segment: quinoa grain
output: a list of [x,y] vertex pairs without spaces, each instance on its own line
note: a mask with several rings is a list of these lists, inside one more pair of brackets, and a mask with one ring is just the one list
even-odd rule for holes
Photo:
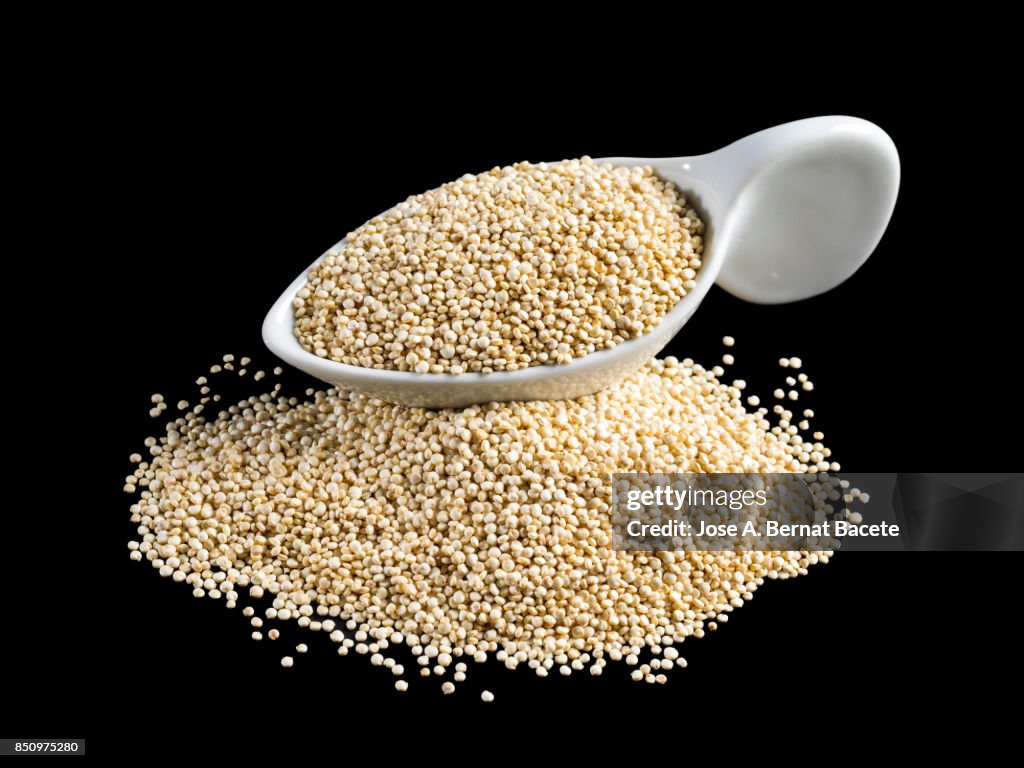
[[305,349],[315,355],[358,366],[424,373],[509,371],[535,365],[564,363],[648,332],[690,290],[701,265],[704,225],[673,184],[659,179],[650,168],[613,167],[584,158],[556,163],[522,163],[464,177],[411,198],[362,225],[312,269],[294,301],[296,336]]
[[443,675],[454,665],[454,683],[465,681],[466,661],[493,658],[512,670],[523,663],[541,677],[587,670],[598,676],[608,660],[627,662],[637,680],[662,683],[663,672],[687,666],[676,648],[689,637],[698,638],[727,620],[766,581],[804,575],[811,564],[828,562],[829,553],[660,553],[656,556],[612,549],[609,514],[611,472],[797,472],[838,470],[817,431],[812,444],[795,438],[794,414],[777,404],[778,423],[769,423],[766,409],[745,411],[737,391],[695,362],[658,359],[611,389],[573,401],[486,404],[438,411],[408,408],[333,389],[298,398],[272,394],[251,397],[208,417],[191,411],[168,423],[164,435],[145,441],[153,460],[138,464],[125,489],[139,496],[131,511],[140,539],[129,543],[130,558],[149,561],[162,575],[188,583],[197,597],[272,598],[259,620],[249,605],[242,612],[258,630],[268,620],[302,622],[330,633],[342,657],[353,649],[399,676],[405,669],[383,650],[402,645],[416,658],[421,676]]

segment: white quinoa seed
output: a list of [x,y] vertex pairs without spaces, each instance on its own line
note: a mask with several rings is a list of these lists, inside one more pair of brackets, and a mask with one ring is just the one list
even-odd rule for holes
[[[273,596],[264,618],[314,624],[310,617],[333,616],[320,624],[345,656],[351,648],[399,674],[405,670],[381,652],[391,644],[409,647],[424,678],[455,667],[455,682],[465,680],[466,661],[486,662],[492,656],[511,670],[524,663],[538,675],[600,669],[610,660],[637,665],[645,648],[661,659],[634,670],[642,681],[686,664],[674,646],[712,630],[766,581],[803,575],[811,564],[828,562],[829,552],[720,553],[711,560],[698,553],[661,553],[656,568],[646,555],[613,550],[608,512],[611,472],[795,472],[839,470],[817,431],[813,443],[790,441],[794,415],[779,404],[777,426],[767,422],[767,410],[745,411],[736,392],[694,361],[655,360],[614,388],[574,401],[487,404],[439,411],[406,408],[335,390],[308,393],[306,400],[269,394],[251,397],[208,417],[189,412],[167,424],[165,435],[145,441],[153,460],[139,464],[127,484],[139,497],[131,512],[140,539],[129,544],[131,559],[148,560],[162,574],[187,583],[197,597]],[[439,582],[428,563],[442,565],[452,577]],[[262,624],[250,606],[242,610],[257,630]],[[334,635],[343,624],[356,638]],[[559,616],[554,627],[534,619]],[[490,602],[490,594],[503,597],[500,609]],[[374,577],[382,567],[390,576],[384,582]]]
[[293,657],[289,656],[283,656],[280,662],[281,666],[285,668],[290,668],[294,665],[294,661]]
[[315,355],[358,366],[425,373],[508,371],[535,365],[564,363],[648,332],[692,288],[701,265],[704,225],[673,184],[659,179],[649,167],[633,168],[597,164],[586,157],[557,163],[518,164],[459,179],[406,200],[348,234],[344,244],[312,268],[294,301],[296,336],[305,349]]
[[494,701],[495,697],[493,693],[488,690],[483,690],[480,697],[483,702],[489,703]]

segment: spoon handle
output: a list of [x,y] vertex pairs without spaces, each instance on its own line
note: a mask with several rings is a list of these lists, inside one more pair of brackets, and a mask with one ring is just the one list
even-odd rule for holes
[[894,207],[899,184],[900,166],[896,148],[889,136],[875,124],[855,117],[829,116],[791,122],[753,134],[711,154],[685,160],[691,167],[690,173],[704,181],[717,197],[718,217],[712,216],[709,247],[715,249],[723,262],[716,283],[741,299],[766,304],[798,301],[830,290],[849,278],[871,254],[885,230]]

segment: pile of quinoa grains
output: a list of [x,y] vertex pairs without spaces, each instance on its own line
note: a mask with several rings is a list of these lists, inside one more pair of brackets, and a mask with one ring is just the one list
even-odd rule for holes
[[[813,412],[793,413],[789,394],[808,389],[798,358],[780,360],[793,382],[771,411],[745,392],[745,381],[724,382],[724,367],[705,368],[690,360],[657,359],[618,385],[578,400],[493,403],[441,410],[405,407],[334,389],[286,396],[274,370],[268,390],[226,406],[210,391],[217,375],[244,375],[251,360],[228,355],[197,381],[200,397],[146,442],[147,458],[136,452],[124,490],[136,496],[130,512],[138,535],[128,543],[131,559],[145,561],[201,598],[220,600],[250,618],[253,640],[281,643],[280,666],[303,665],[307,646],[284,633],[323,632],[341,655],[358,654],[391,671],[396,691],[427,684],[451,695],[473,673],[470,665],[493,659],[511,669],[526,667],[539,675],[603,674],[612,662],[624,662],[633,680],[663,684],[671,670],[687,666],[679,646],[719,627],[767,581],[805,575],[813,564],[826,563],[832,552],[631,552],[612,549],[610,474],[617,472],[836,472],[820,432],[808,433]],[[497,695],[484,689],[479,700],[492,702]]]
[[321,357],[361,367],[430,373],[510,371],[530,366],[563,363],[649,332],[695,284],[703,250],[703,222],[674,185],[657,177],[649,167],[628,168],[596,163],[586,157],[555,163],[520,163],[459,179],[410,198],[359,227],[312,269],[294,301],[295,335],[306,350]]

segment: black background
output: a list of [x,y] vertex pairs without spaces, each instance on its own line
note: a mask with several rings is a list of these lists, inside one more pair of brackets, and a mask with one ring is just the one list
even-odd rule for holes
[[[7,723],[10,732],[86,733],[94,753],[126,737],[145,749],[177,719],[230,749],[270,744],[263,724],[286,722],[296,752],[318,753],[324,740],[386,716],[397,738],[426,718],[452,716],[462,735],[499,720],[540,717],[545,724],[586,715],[599,730],[627,713],[696,725],[730,720],[737,733],[758,733],[765,723],[791,722],[801,735],[814,724],[856,720],[858,733],[963,708],[1018,670],[1000,617],[1015,564],[1008,555],[939,553],[843,555],[797,580],[768,584],[720,630],[680,648],[690,664],[663,687],[632,683],[624,665],[611,665],[599,679],[580,672],[567,679],[474,666],[454,696],[441,697],[437,679],[410,678],[411,691],[395,693],[392,675],[354,654],[340,659],[326,638],[287,626],[279,641],[251,642],[248,620],[128,559],[128,497],[120,491],[129,457],[157,427],[147,416],[150,393],[160,391],[171,402],[194,395],[193,380],[227,352],[254,357],[251,369],[276,365],[260,341],[260,321],[274,299],[305,266],[359,223],[403,198],[463,174],[517,161],[612,155],[657,156],[704,153],[770,125],[814,115],[844,113],[871,119],[891,134],[900,152],[903,176],[896,212],[876,253],[852,279],[827,295],[787,306],[751,306],[715,288],[666,352],[714,365],[723,353],[722,335],[736,336],[736,372],[768,405],[786,373],[775,364],[780,356],[799,355],[816,386],[798,405],[812,408],[836,459],[849,471],[1000,470],[1017,466],[1004,409],[1016,389],[995,363],[1014,344],[1003,320],[1010,285],[971,267],[976,261],[975,221],[940,159],[946,145],[966,140],[955,121],[935,121],[939,95],[894,82],[884,95],[874,82],[775,90],[766,98],[712,102],[684,88],[685,104],[667,111],[611,100],[588,106],[558,99],[517,102],[448,90],[439,82],[411,97],[396,83],[392,96],[366,105],[349,81],[315,94],[224,80],[179,84],[169,74],[134,92],[108,137],[125,166],[117,175],[120,195],[98,258],[117,282],[93,309],[103,320],[100,342],[84,356],[93,408],[82,424],[100,434],[83,454],[89,498],[66,498],[99,542],[76,560],[93,578],[66,568],[64,605],[84,635],[39,632],[22,646],[34,683],[17,686],[19,706]],[[708,748],[728,746],[730,732],[708,731]],[[204,724],[218,710],[232,721],[222,729]],[[298,374],[285,377],[294,392],[309,384]],[[160,748],[190,748],[185,733]],[[478,701],[483,687],[496,693],[493,705]],[[277,663],[286,652],[297,658],[290,671]],[[311,645],[305,657],[292,652],[299,639]]]

